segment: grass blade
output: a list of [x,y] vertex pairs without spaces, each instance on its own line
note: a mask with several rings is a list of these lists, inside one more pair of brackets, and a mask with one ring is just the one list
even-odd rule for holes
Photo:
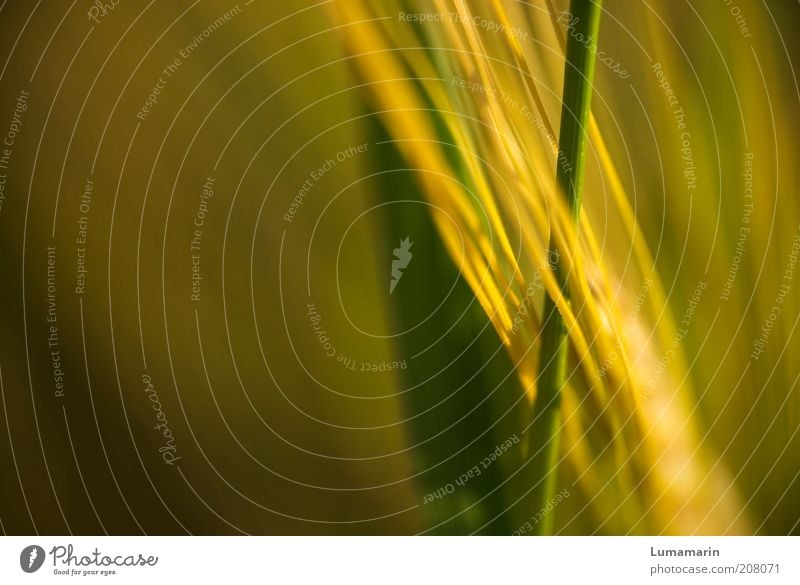
[[[558,189],[565,194],[577,229],[581,202],[590,109],[595,63],[596,46],[601,10],[601,0],[572,0],[568,32],[560,133],[560,150],[556,172]],[[541,472],[541,477],[535,486],[533,501],[537,510],[544,509],[555,494],[561,420],[561,390],[565,382],[567,346],[567,331],[565,323],[552,298],[549,294],[545,299],[539,379],[539,388],[533,411],[534,421],[531,434],[532,465]],[[553,269],[564,296],[568,296],[566,275],[562,263],[556,261]],[[552,532],[554,513],[546,514],[536,528],[536,534],[548,534]],[[555,251],[555,245],[551,235],[550,251]]]

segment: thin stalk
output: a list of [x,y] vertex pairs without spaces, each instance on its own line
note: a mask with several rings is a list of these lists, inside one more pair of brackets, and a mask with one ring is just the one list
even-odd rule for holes
[[[558,158],[556,172],[557,186],[567,197],[576,231],[580,209],[596,51],[602,0],[571,0],[570,9],[571,17],[568,22],[566,56]],[[550,295],[545,297],[544,316],[537,395],[533,409],[534,420],[530,441],[531,463],[538,472],[539,480],[532,493],[535,512],[544,512],[541,519],[535,526],[535,533],[541,535],[552,534],[554,510],[545,511],[555,493],[561,422],[561,392],[565,382],[567,349],[567,326]],[[550,254],[557,259],[552,267],[561,292],[568,298],[567,275],[558,255]],[[552,233],[549,244],[551,252],[557,251]]]

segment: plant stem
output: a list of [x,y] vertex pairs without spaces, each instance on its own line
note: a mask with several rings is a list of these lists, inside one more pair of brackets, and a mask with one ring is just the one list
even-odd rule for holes
[[[568,22],[566,56],[556,181],[559,190],[566,195],[577,232],[581,201],[591,97],[592,93],[596,51],[602,0],[571,0],[570,9],[571,17]],[[561,421],[561,391],[565,381],[567,349],[567,331],[565,322],[552,297],[548,295],[545,299],[544,316],[537,395],[533,412],[534,419],[529,446],[533,457],[531,462],[540,477],[533,490],[533,500],[535,512],[545,511],[555,492]],[[558,251],[551,232],[550,243],[550,258],[556,257],[553,269],[556,280],[564,296],[568,297],[567,275],[562,264],[554,253]],[[541,535],[552,533],[554,510],[549,510],[535,526],[535,533]]]

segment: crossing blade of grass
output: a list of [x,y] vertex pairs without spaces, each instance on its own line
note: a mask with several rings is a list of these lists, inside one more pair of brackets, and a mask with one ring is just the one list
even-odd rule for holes
[[[596,46],[601,12],[601,0],[572,0],[570,7],[571,16],[568,25],[565,69],[559,141],[560,149],[556,172],[558,190],[566,196],[577,229],[581,202],[590,109],[595,63]],[[538,392],[534,405],[530,447],[531,463],[541,474],[534,488],[533,502],[537,510],[545,509],[555,492],[561,421],[561,392],[565,382],[567,347],[567,332],[566,325],[552,297],[548,295],[545,299]],[[564,297],[568,297],[567,278],[563,264],[556,260],[553,270]],[[535,527],[535,533],[542,535],[552,533],[554,515],[551,511]],[[551,234],[550,250],[557,251]]]

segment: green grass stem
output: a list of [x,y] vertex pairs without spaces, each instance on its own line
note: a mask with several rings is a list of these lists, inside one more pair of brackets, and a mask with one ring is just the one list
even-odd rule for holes
[[[567,22],[567,45],[559,141],[560,149],[556,171],[557,186],[566,196],[577,229],[581,202],[589,119],[602,0],[572,0],[570,6],[571,17]],[[567,325],[549,294],[545,299],[538,389],[533,411],[534,420],[530,436],[531,465],[537,470],[538,482],[532,491],[535,513],[545,509],[555,493],[561,422],[561,392],[565,382],[567,349]],[[540,535],[552,534],[555,510],[549,510],[536,525],[534,533]],[[556,279],[564,295],[568,296],[567,276],[561,262],[556,261],[553,267]],[[557,250],[551,234],[550,251]]]

